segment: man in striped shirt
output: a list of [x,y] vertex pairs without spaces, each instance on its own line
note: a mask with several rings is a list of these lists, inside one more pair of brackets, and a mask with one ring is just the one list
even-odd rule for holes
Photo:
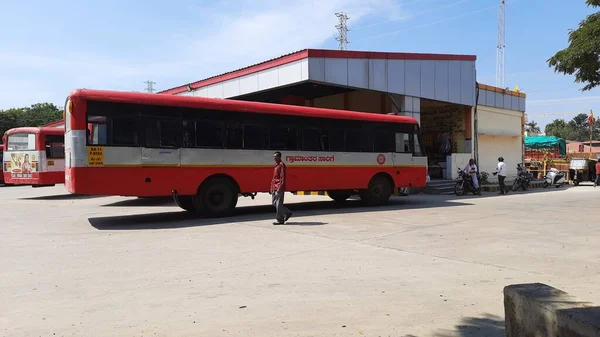
[[272,203],[276,210],[276,218],[277,222],[272,223],[275,225],[283,224],[292,216],[292,212],[284,206],[284,196],[286,185],[286,167],[281,158],[281,152],[277,151],[274,155],[275,164],[273,177],[271,184],[270,191],[272,195]]

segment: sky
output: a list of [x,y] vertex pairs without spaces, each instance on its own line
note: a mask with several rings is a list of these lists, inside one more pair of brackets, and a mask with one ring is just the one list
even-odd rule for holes
[[[17,1],[0,0],[0,109],[26,106],[40,102],[50,102],[62,107],[70,90],[81,88],[144,91],[146,79],[156,82],[154,88],[161,90],[195,81],[305,48],[337,49],[335,12],[345,11],[349,17],[348,50],[467,54],[477,55],[477,81],[495,86],[498,0],[231,0],[211,1],[197,0],[169,2],[156,0],[50,1],[45,0]],[[506,15],[505,86],[512,88],[517,84],[527,95],[527,115],[542,127],[556,118],[570,119],[579,112],[599,111],[595,114],[600,117],[600,88],[582,93],[573,76],[554,73],[545,61],[559,50],[568,46],[567,36],[569,29],[575,29],[580,21],[593,12],[582,0],[507,0]]]

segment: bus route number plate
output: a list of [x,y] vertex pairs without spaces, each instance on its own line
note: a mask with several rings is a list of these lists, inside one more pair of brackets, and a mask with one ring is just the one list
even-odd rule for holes
[[102,147],[88,147],[88,166],[93,167],[103,166],[104,164],[104,148]]

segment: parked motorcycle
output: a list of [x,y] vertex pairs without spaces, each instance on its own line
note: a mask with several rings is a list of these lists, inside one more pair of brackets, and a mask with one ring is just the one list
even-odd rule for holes
[[472,177],[469,173],[468,175],[463,169],[458,168],[457,172],[458,172],[459,176],[455,185],[454,189],[454,193],[458,196],[466,195],[467,193],[471,192],[475,195],[481,195],[481,188],[479,187],[476,189],[473,184]]
[[517,170],[518,174],[517,177],[512,186],[512,191],[516,191],[520,188],[522,188],[524,192],[530,185],[530,183],[533,179],[533,175],[524,168],[521,164],[517,164]]
[[550,186],[555,186],[557,189],[566,183],[566,174],[554,168],[551,168],[549,172],[547,174],[544,180],[542,187],[546,188]]

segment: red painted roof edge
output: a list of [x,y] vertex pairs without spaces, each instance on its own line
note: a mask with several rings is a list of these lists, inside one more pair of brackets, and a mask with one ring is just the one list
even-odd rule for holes
[[265,70],[289,63],[309,57],[337,58],[347,58],[407,60],[451,60],[476,61],[476,55],[470,55],[437,54],[419,53],[379,52],[353,51],[316,49],[306,49],[288,54],[243,68],[218,75],[194,82],[158,92],[160,94],[176,94],[187,91],[188,86],[195,89],[250,74]]
[[63,119],[56,121],[43,125],[41,126],[44,127],[52,127],[63,124],[65,123]]
[[187,91],[187,87],[189,86],[194,89],[235,78],[254,73],[299,60],[303,59],[308,57],[308,50],[306,49],[288,54],[272,59],[229,72],[204,79],[184,85],[158,92],[160,94],[175,94]]

